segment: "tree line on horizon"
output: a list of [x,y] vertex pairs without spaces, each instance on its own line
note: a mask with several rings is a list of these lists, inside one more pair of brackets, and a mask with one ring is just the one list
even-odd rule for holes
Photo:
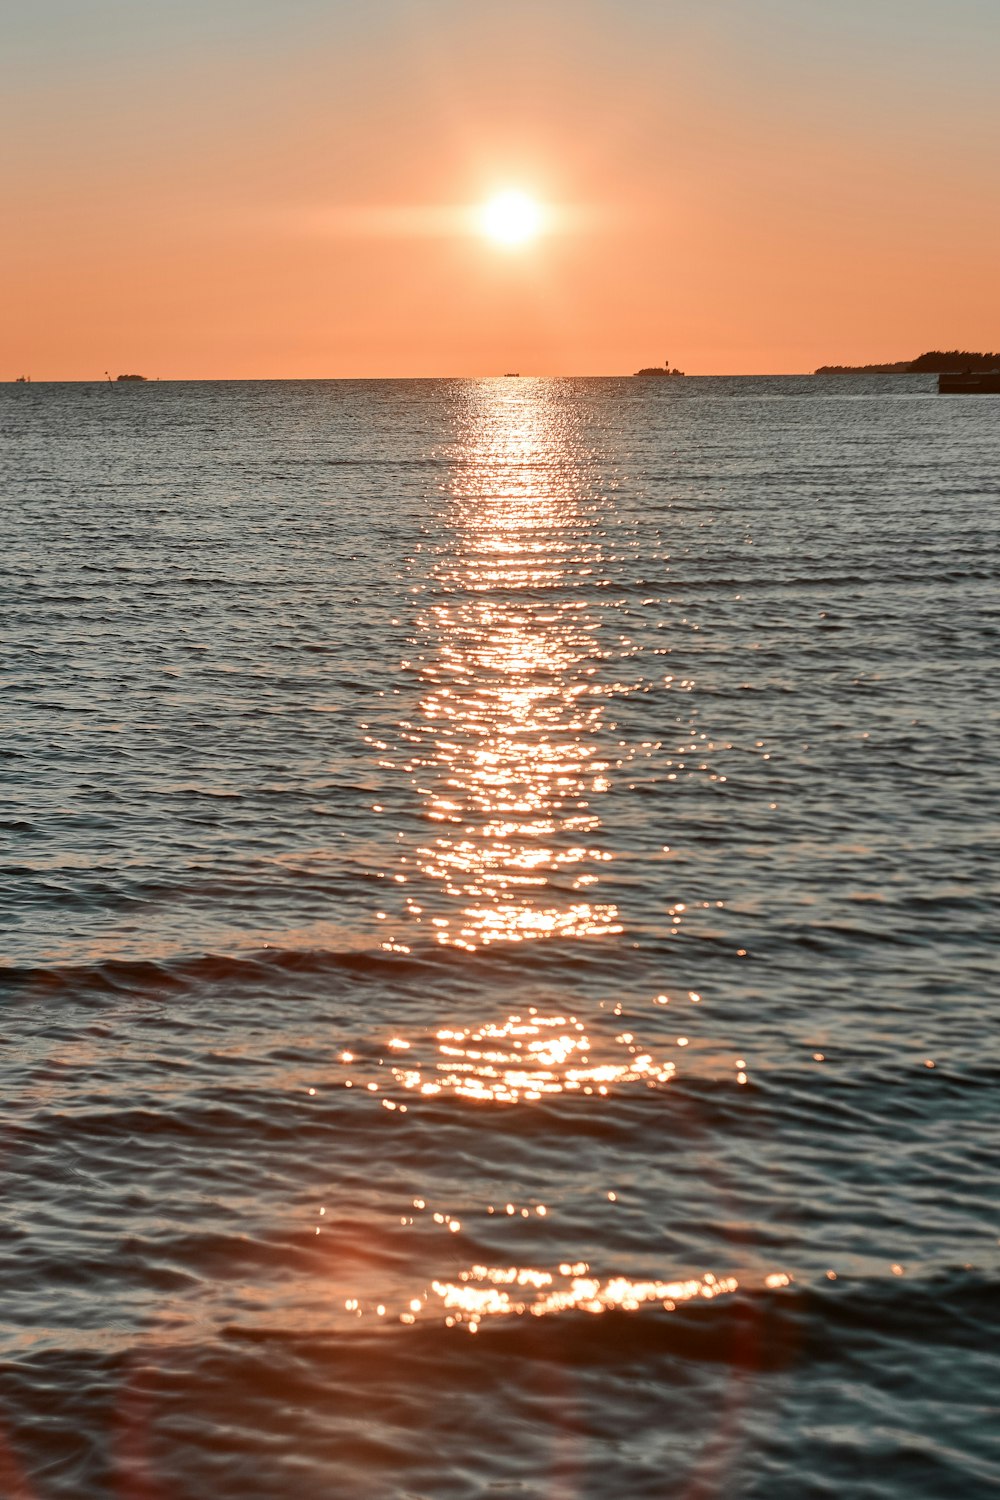
[[961,350],[942,351],[936,350],[923,353],[913,360],[890,363],[858,365],[823,365],[813,373],[820,374],[857,373],[958,373],[1000,370],[1000,353],[977,352]]

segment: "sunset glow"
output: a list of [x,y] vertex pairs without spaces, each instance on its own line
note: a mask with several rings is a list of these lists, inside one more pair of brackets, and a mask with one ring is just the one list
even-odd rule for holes
[[[977,0],[978,28],[956,26],[950,8],[888,0],[843,24],[839,8],[777,0],[760,14],[740,1],[631,6],[551,4],[356,7],[302,0],[290,8],[253,4],[77,7],[44,0],[11,12],[12,42],[0,51],[0,114],[10,141],[32,120],[31,139],[4,179],[9,231],[0,250],[6,283],[19,289],[6,318],[2,379],[102,379],[106,368],[168,379],[496,375],[626,374],[669,357],[686,374],[808,371],[823,363],[912,358],[923,349],[992,347],[1000,314],[995,267],[1000,228],[994,100],[995,22]],[[962,227],[961,275],[951,273],[957,228]]]

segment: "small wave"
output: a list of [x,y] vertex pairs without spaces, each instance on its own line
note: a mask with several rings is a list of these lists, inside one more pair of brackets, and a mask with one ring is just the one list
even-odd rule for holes
[[[384,944],[374,948],[362,938],[356,946],[340,948],[281,947],[279,943],[236,951],[193,954],[179,950],[174,956],[41,964],[0,963],[0,994],[25,996],[71,994],[133,994],[139,998],[168,990],[172,992],[246,983],[257,986],[285,977],[342,974],[399,980],[445,973],[461,976],[469,985],[485,978],[502,983],[505,975],[514,980],[523,972],[524,954],[499,946],[473,953],[436,943]],[[580,950],[579,941],[554,937],[543,942],[546,960],[554,975],[606,973],[609,954],[598,937],[591,941],[592,955]]]

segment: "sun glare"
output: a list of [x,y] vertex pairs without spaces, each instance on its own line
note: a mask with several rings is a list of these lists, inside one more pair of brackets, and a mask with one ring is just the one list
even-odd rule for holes
[[520,245],[535,238],[541,230],[543,217],[541,209],[532,198],[518,191],[506,191],[495,196],[482,208],[481,219],[482,232],[489,238],[498,243],[510,246]]

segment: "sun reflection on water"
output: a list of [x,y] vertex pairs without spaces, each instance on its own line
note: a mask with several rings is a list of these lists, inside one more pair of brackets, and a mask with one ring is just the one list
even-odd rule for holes
[[541,1015],[533,1006],[523,1015],[514,1013],[501,1022],[489,1022],[477,1027],[443,1028],[436,1033],[438,1056],[430,1065],[394,1061],[390,1069],[398,1085],[426,1096],[443,1094],[508,1104],[572,1092],[601,1097],[620,1085],[642,1083],[652,1087],[669,1082],[676,1074],[674,1063],[660,1061],[636,1043],[631,1033],[621,1033],[612,1040],[599,1037],[574,1015]]
[[[398,828],[398,865],[384,874],[378,920],[388,952],[410,954],[423,940],[468,952],[544,939],[591,939],[623,932],[617,905],[601,896],[601,881],[613,856],[602,840],[602,809],[628,779],[630,761],[657,755],[663,742],[620,740],[611,703],[647,687],[644,677],[622,679],[621,662],[634,648],[607,617],[620,603],[596,592],[614,576],[606,530],[609,502],[578,404],[562,402],[555,385],[516,390],[485,382],[463,394],[458,441],[449,457],[440,523],[427,528],[411,654],[402,665],[414,678],[412,706],[390,733],[404,749],[399,761],[419,801],[422,829]],[[668,1049],[690,1069],[699,1064],[699,1040],[686,1017],[681,1036],[661,1009],[648,1043],[642,1015],[624,1012],[628,1000],[539,999],[516,1010],[447,1012],[424,1030],[406,1027],[340,1053],[353,1108],[369,1107],[410,1141],[443,1118],[469,1123],[469,1105],[546,1105],[603,1117],[616,1095],[661,1090],[676,1079],[679,1064],[663,1058]],[[350,1288],[342,1304],[349,1316],[413,1324],[432,1319],[475,1334],[483,1319],[662,1310],[733,1294],[741,1287],[735,1276],[686,1271],[674,1276],[634,1274],[634,1261],[591,1268],[590,1210],[595,1206],[632,1224],[627,1174],[601,1183],[583,1226],[573,1222],[558,1192],[547,1203],[512,1184],[489,1202],[422,1180],[392,1223],[420,1268],[399,1287]],[[680,899],[666,910],[669,931],[676,935],[691,903]],[[366,740],[375,755],[394,749],[374,732]],[[661,992],[649,1004],[667,1007],[672,997]]]
[[537,1317],[572,1311],[600,1314],[610,1310],[635,1311],[647,1304],[659,1304],[665,1311],[673,1311],[677,1304],[699,1298],[709,1300],[738,1291],[739,1283],[735,1276],[718,1278],[711,1272],[700,1277],[667,1281],[656,1279],[640,1280],[621,1275],[608,1278],[593,1275],[587,1262],[575,1264],[562,1263],[556,1272],[522,1267],[492,1267],[478,1264],[460,1273],[456,1281],[433,1281],[431,1289],[446,1311],[475,1322],[485,1317],[530,1314]]
[[670,1278],[596,1274],[587,1261],[563,1262],[550,1268],[515,1264],[474,1264],[446,1279],[434,1279],[418,1296],[410,1296],[403,1304],[371,1301],[354,1296],[343,1299],[343,1310],[355,1318],[389,1318],[405,1325],[442,1320],[448,1328],[462,1327],[474,1334],[483,1319],[541,1318],[577,1313],[598,1315],[609,1312],[674,1311],[684,1303],[704,1303],[731,1296],[741,1290],[755,1294],[776,1292],[791,1286],[793,1278],[784,1271],[753,1277],[746,1286],[733,1274],[717,1276],[713,1272]]
[[594,635],[598,627],[582,591],[600,556],[591,516],[581,435],[552,393],[498,399],[495,387],[486,384],[474,397],[446,511],[453,539],[436,561],[433,592],[419,627],[430,644],[427,656],[414,664],[422,690],[417,721],[404,727],[412,747],[407,767],[423,799],[430,832],[417,851],[416,864],[446,898],[447,915],[428,915],[414,900],[407,903],[409,918],[434,925],[436,943],[472,950],[489,943],[606,935],[622,931],[615,905],[593,899],[597,868],[612,857],[596,843],[600,820],[592,800],[607,791],[609,762],[601,756],[602,689],[594,679],[601,654]]

